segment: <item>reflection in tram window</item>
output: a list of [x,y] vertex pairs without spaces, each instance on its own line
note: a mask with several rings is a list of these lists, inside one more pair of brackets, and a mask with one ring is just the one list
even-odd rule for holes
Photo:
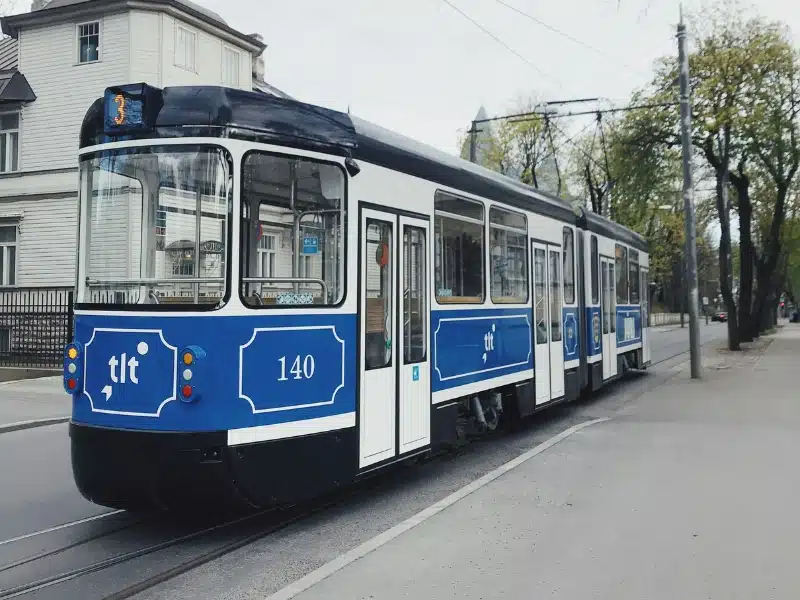
[[242,217],[242,298],[247,305],[253,307],[265,306],[334,305],[341,301],[344,293],[344,240],[342,230],[345,213],[345,193],[344,174],[339,166],[301,158],[280,157],[260,152],[251,152],[243,160]]

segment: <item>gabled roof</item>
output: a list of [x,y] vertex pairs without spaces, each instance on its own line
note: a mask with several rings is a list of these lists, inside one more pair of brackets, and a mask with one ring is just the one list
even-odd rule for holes
[[18,64],[18,41],[12,38],[0,39],[0,71],[16,69]]
[[24,75],[15,70],[0,71],[0,105],[7,103],[19,103],[32,102],[37,98]]
[[[175,0],[179,3],[197,12],[205,15],[210,19],[216,21],[221,24],[227,25],[226,21],[218,14],[188,0]],[[83,3],[90,0],[50,0],[41,10],[48,10],[66,6],[70,6]]]
[[120,12],[128,10],[152,10],[163,11],[213,35],[223,38],[230,43],[246,49],[256,56],[260,55],[267,46],[261,41],[229,26],[219,15],[199,6],[190,0],[53,0],[40,10],[2,17],[2,32],[17,39],[21,28],[86,18],[95,18],[99,14]]

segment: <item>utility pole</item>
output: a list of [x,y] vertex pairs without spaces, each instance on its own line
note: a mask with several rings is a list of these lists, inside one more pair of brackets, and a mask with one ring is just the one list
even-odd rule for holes
[[685,24],[681,4],[680,9],[680,21],[677,28],[677,34],[679,51],[681,124],[683,165],[683,192],[685,216],[686,260],[686,290],[688,294],[689,313],[690,321],[689,326],[691,374],[692,379],[701,379],[699,343],[699,326],[698,321],[699,301],[697,271],[696,240],[696,228],[694,207],[691,156],[692,151],[691,138],[691,111],[689,85],[689,67]]
[[476,161],[476,148],[477,142],[476,138],[477,134],[477,129],[476,122],[474,119],[472,122],[471,128],[468,132],[470,136],[469,157],[469,161],[475,163]]

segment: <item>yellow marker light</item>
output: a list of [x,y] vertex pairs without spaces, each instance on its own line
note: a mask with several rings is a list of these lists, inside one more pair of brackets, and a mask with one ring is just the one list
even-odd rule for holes
[[78,352],[76,348],[72,347],[68,349],[68,356],[71,360],[75,360],[78,356]]
[[187,352],[183,355],[183,361],[186,366],[191,365],[193,361],[193,357],[191,353]]

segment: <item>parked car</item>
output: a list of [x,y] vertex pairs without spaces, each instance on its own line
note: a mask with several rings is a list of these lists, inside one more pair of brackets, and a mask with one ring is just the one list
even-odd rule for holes
[[724,311],[716,311],[712,314],[711,321],[726,322],[727,320],[727,313]]

